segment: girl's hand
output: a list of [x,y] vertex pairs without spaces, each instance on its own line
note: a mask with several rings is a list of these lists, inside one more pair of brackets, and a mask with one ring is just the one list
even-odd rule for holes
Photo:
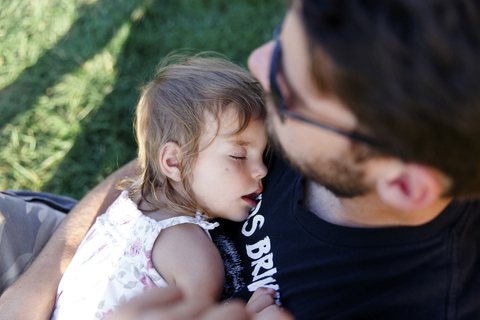
[[266,308],[270,306],[274,305],[273,295],[277,292],[273,289],[263,287],[259,287],[253,294],[246,305],[246,309],[252,316],[262,311]]
[[245,308],[253,320],[294,320],[293,316],[279,308],[274,302],[273,296],[277,292],[273,289],[261,287],[255,291],[249,300]]

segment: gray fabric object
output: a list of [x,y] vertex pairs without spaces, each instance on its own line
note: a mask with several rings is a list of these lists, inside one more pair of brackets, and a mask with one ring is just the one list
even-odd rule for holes
[[[66,215],[61,211],[54,209],[43,201],[36,199],[30,195],[27,197],[18,196],[11,192],[0,192],[0,294],[20,276],[30,264],[46,243],[55,229]],[[46,194],[38,194],[42,197]],[[72,200],[72,206],[76,201]],[[53,200],[56,196],[52,195]],[[64,211],[68,209],[69,205]]]

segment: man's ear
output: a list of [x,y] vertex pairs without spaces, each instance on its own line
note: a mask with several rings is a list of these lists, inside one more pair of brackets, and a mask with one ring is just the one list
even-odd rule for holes
[[159,160],[161,169],[166,176],[170,179],[174,181],[181,181],[181,174],[179,166],[179,161],[181,154],[181,148],[177,143],[173,142],[168,142],[163,145],[159,152]]
[[402,163],[393,173],[382,175],[377,179],[376,187],[378,195],[387,204],[393,207],[403,210],[415,210],[425,208],[439,199],[443,191],[443,186],[440,173],[429,167],[415,163]]

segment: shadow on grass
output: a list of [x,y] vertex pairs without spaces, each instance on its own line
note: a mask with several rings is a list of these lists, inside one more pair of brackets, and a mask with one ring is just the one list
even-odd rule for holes
[[18,114],[22,113],[35,104],[37,100],[56,84],[61,81],[63,76],[69,74],[82,66],[84,62],[90,59],[107,45],[123,23],[130,19],[132,12],[136,6],[142,4],[145,0],[99,0],[92,4],[83,6],[80,10],[79,17],[72,25],[68,32],[57,42],[53,48],[45,52],[34,65],[24,70],[15,81],[0,91],[0,104],[2,108],[2,115],[0,119],[0,129]]
[[[92,111],[82,122],[82,132],[69,152],[64,158],[53,178],[44,186],[43,190],[76,198],[82,197],[86,192],[112,172],[136,157],[136,143],[133,137],[133,115],[139,92],[138,87],[151,79],[155,72],[155,68],[162,58],[173,50],[186,47],[195,49],[221,52],[235,62],[245,67],[249,53],[256,47],[270,39],[272,30],[283,17],[284,11],[281,0],[248,1],[212,0],[165,0],[155,2],[143,3],[142,7],[144,11],[143,17],[132,24],[131,30],[115,67],[118,73],[118,77],[112,92],[105,98],[101,106]],[[123,16],[129,16],[128,10],[118,8],[119,12],[124,12]]]

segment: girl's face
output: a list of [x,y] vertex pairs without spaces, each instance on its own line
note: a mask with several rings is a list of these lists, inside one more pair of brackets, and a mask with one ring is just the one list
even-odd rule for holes
[[263,162],[263,153],[266,147],[267,138],[263,121],[252,120],[246,129],[238,135],[231,135],[238,130],[237,112],[231,107],[220,118],[220,126],[217,134],[217,123],[212,116],[206,116],[206,132],[201,136],[198,157],[193,169],[193,177],[192,188],[195,198],[206,213],[212,217],[219,217],[235,221],[242,221],[247,218],[250,210],[256,206],[255,198],[262,192],[262,178],[266,176],[268,170]]

